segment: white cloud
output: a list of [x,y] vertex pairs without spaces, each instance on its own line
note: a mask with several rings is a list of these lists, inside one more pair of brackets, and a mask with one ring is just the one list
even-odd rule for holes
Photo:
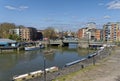
[[120,0],[113,0],[115,1],[110,1],[112,2],[107,3],[107,9],[120,9]]
[[27,6],[22,6],[16,7],[8,5],[4,6],[4,7],[10,10],[15,10],[20,11],[30,8]]
[[24,10],[30,8],[27,6],[21,6],[17,9],[22,10]]
[[16,7],[15,7],[8,5],[4,7],[10,10],[16,10]]
[[110,19],[111,17],[108,15],[106,15],[102,18],[106,19]]

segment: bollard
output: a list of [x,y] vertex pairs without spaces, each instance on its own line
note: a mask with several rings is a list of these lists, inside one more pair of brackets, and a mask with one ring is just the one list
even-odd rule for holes
[[81,66],[82,70],[84,67],[83,63]]
[[95,65],[95,56],[93,56],[93,65]]

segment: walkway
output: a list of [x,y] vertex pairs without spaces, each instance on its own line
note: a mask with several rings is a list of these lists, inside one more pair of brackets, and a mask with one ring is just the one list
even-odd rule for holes
[[[81,72],[83,73],[78,73],[70,79],[64,80],[67,81],[120,81],[120,79],[119,80],[115,80],[118,79],[118,75],[119,77],[120,78],[120,49],[119,51],[120,48],[118,48],[114,51],[116,52],[113,54],[108,58],[107,59],[105,62],[102,62],[95,65],[98,65],[93,68],[93,69],[86,71]],[[60,80],[55,80],[58,81]]]

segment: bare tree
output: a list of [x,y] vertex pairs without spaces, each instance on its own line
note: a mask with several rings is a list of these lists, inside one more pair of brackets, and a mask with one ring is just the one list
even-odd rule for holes
[[0,37],[3,38],[9,38],[9,30],[15,28],[16,27],[15,24],[11,23],[4,23],[0,24]]
[[54,32],[54,28],[50,27],[49,27],[43,31],[45,32],[43,33],[44,37],[51,39],[55,39],[57,36],[55,30]]

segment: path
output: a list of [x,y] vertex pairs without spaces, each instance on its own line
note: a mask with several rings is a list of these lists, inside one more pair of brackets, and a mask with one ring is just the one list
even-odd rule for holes
[[64,80],[67,81],[117,81],[115,80],[119,77],[117,76],[120,76],[120,49],[119,51],[120,48],[117,48],[114,55],[113,53],[107,60],[107,61],[99,63],[98,65],[97,63],[97,67],[96,65],[93,69],[86,71],[81,72],[83,73],[79,73],[74,76],[70,79],[68,80]]

